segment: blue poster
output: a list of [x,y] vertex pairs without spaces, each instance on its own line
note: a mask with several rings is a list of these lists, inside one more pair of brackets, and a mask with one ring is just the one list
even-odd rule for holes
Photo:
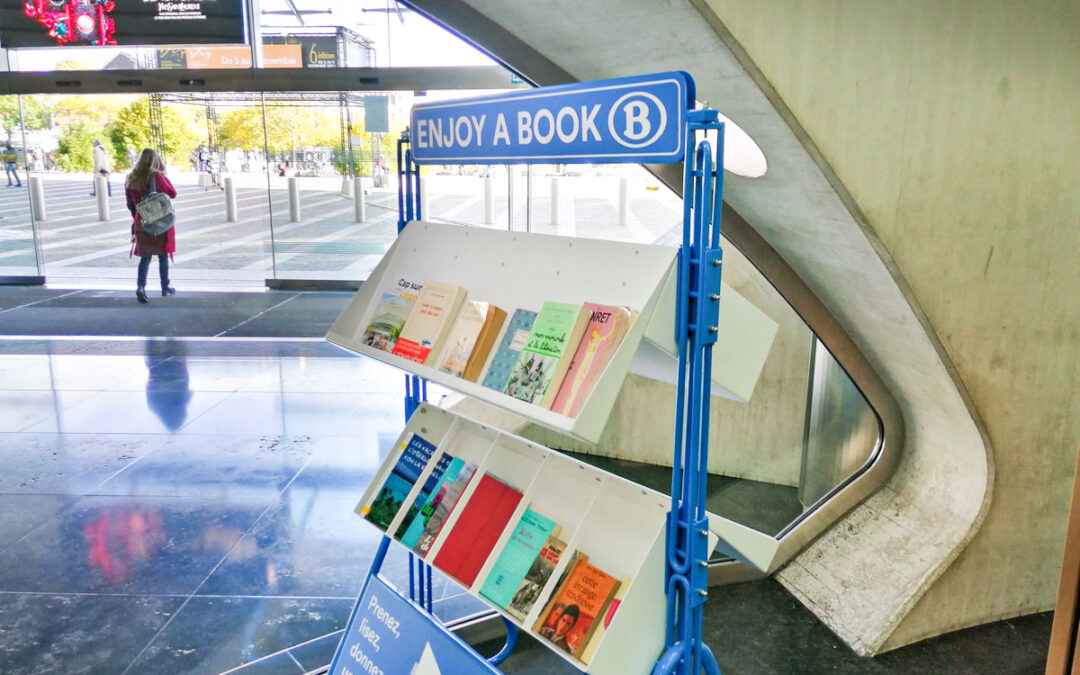
[[686,72],[663,73],[548,87],[468,99],[414,105],[411,117],[411,143],[413,156],[418,164],[461,163],[673,163],[683,160],[686,114],[694,104],[694,82]]
[[389,587],[376,576],[368,577],[366,586],[355,607],[331,665],[329,675],[500,675],[498,671],[430,616]]

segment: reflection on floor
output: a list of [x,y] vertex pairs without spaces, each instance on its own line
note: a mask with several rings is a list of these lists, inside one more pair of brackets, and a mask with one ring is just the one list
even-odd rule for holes
[[[361,493],[403,425],[402,396],[404,381],[400,371],[317,344],[163,340],[114,342],[1,341],[0,366],[0,673],[217,673],[343,627],[379,538],[376,530],[351,513]],[[473,613],[481,607],[455,585],[437,577],[434,592],[439,613],[447,619]],[[384,569],[391,582],[406,583],[405,554],[395,550]]]

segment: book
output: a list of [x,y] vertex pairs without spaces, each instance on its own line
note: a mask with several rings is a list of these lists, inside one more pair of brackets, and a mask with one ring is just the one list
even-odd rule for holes
[[426,281],[394,345],[392,353],[403,358],[432,367],[467,294],[462,287],[434,281]]
[[570,562],[569,570],[532,629],[541,637],[574,657],[580,657],[598,625],[597,618],[603,616],[621,585],[620,581],[589,563],[586,555],[576,555]]
[[506,386],[505,393],[516,398],[547,408],[551,407],[591,313],[582,305],[549,302],[544,303],[534,322],[532,329]]
[[495,354],[492,358],[482,382],[483,386],[501,392],[505,391],[513,369],[527,340],[536,317],[538,313],[523,309],[517,309],[511,317],[503,334]]
[[410,505],[394,536],[400,540],[423,506],[430,500],[438,486],[442,484],[442,479],[446,470],[454,459],[451,455],[443,453],[439,458],[424,484],[420,492]]
[[475,473],[477,466],[467,462],[463,462],[454,479],[445,483],[437,492],[433,500],[433,506],[432,513],[425,524],[413,547],[414,552],[425,557]]
[[631,313],[628,308],[586,303],[585,307],[590,311],[590,319],[584,330],[581,341],[571,360],[569,367],[551,407],[551,411],[576,418],[581,407],[625,336],[631,322]]
[[396,515],[435,451],[435,445],[414,433],[401,447],[402,453],[371,504],[360,509],[363,517],[385,531]]
[[505,608],[510,604],[534,562],[542,550],[550,535],[558,533],[559,527],[554,521],[531,509],[526,509],[481,587],[480,594],[498,606]]
[[402,278],[397,281],[396,286],[392,291],[383,293],[365,330],[361,343],[381,350],[391,352],[422,288],[423,284]]
[[466,462],[459,458],[454,458],[444,453],[443,458],[450,458],[449,463],[423,504],[419,498],[414,502],[421,505],[419,509],[411,518],[407,518],[403,521],[404,533],[399,529],[399,541],[404,545],[410,548],[414,547],[446,494],[446,485],[456,480],[462,469],[466,466]]
[[630,585],[632,578],[628,577],[621,581],[618,589],[603,615],[603,620],[599,622],[595,630],[589,638],[585,648],[580,651],[579,658],[585,663],[590,663],[613,619]]
[[522,497],[522,493],[488,472],[483,475],[464,507],[453,528],[447,536],[433,562],[435,566],[467,587],[473,584],[479,572],[517,507]]
[[438,370],[475,382],[478,378],[500,328],[505,320],[506,312],[497,307],[483,301],[468,301],[463,306],[455,323],[448,336],[442,353],[439,358]]
[[508,605],[504,606],[508,613],[523,622],[534,605],[551,575],[566,547],[566,543],[553,534],[547,540],[543,548],[536,557]]

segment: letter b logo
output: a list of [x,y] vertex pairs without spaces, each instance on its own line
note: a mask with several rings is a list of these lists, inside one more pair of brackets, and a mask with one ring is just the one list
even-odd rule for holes
[[664,133],[667,123],[667,113],[661,101],[653,94],[641,91],[635,91],[624,95],[614,102],[608,116],[608,130],[612,137],[621,145],[628,148],[641,148],[652,144]]

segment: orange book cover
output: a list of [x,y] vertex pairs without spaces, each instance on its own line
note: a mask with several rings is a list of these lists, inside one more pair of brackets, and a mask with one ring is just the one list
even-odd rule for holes
[[506,319],[507,313],[500,308],[489,304],[486,320],[477,338],[476,343],[469,357],[463,376],[468,381],[477,382],[487,363],[495,342]]
[[571,562],[572,567],[533,628],[536,633],[559,649],[579,658],[597,626],[597,617],[602,617],[608,606],[620,587],[620,581],[591,564],[582,557],[576,557]]

